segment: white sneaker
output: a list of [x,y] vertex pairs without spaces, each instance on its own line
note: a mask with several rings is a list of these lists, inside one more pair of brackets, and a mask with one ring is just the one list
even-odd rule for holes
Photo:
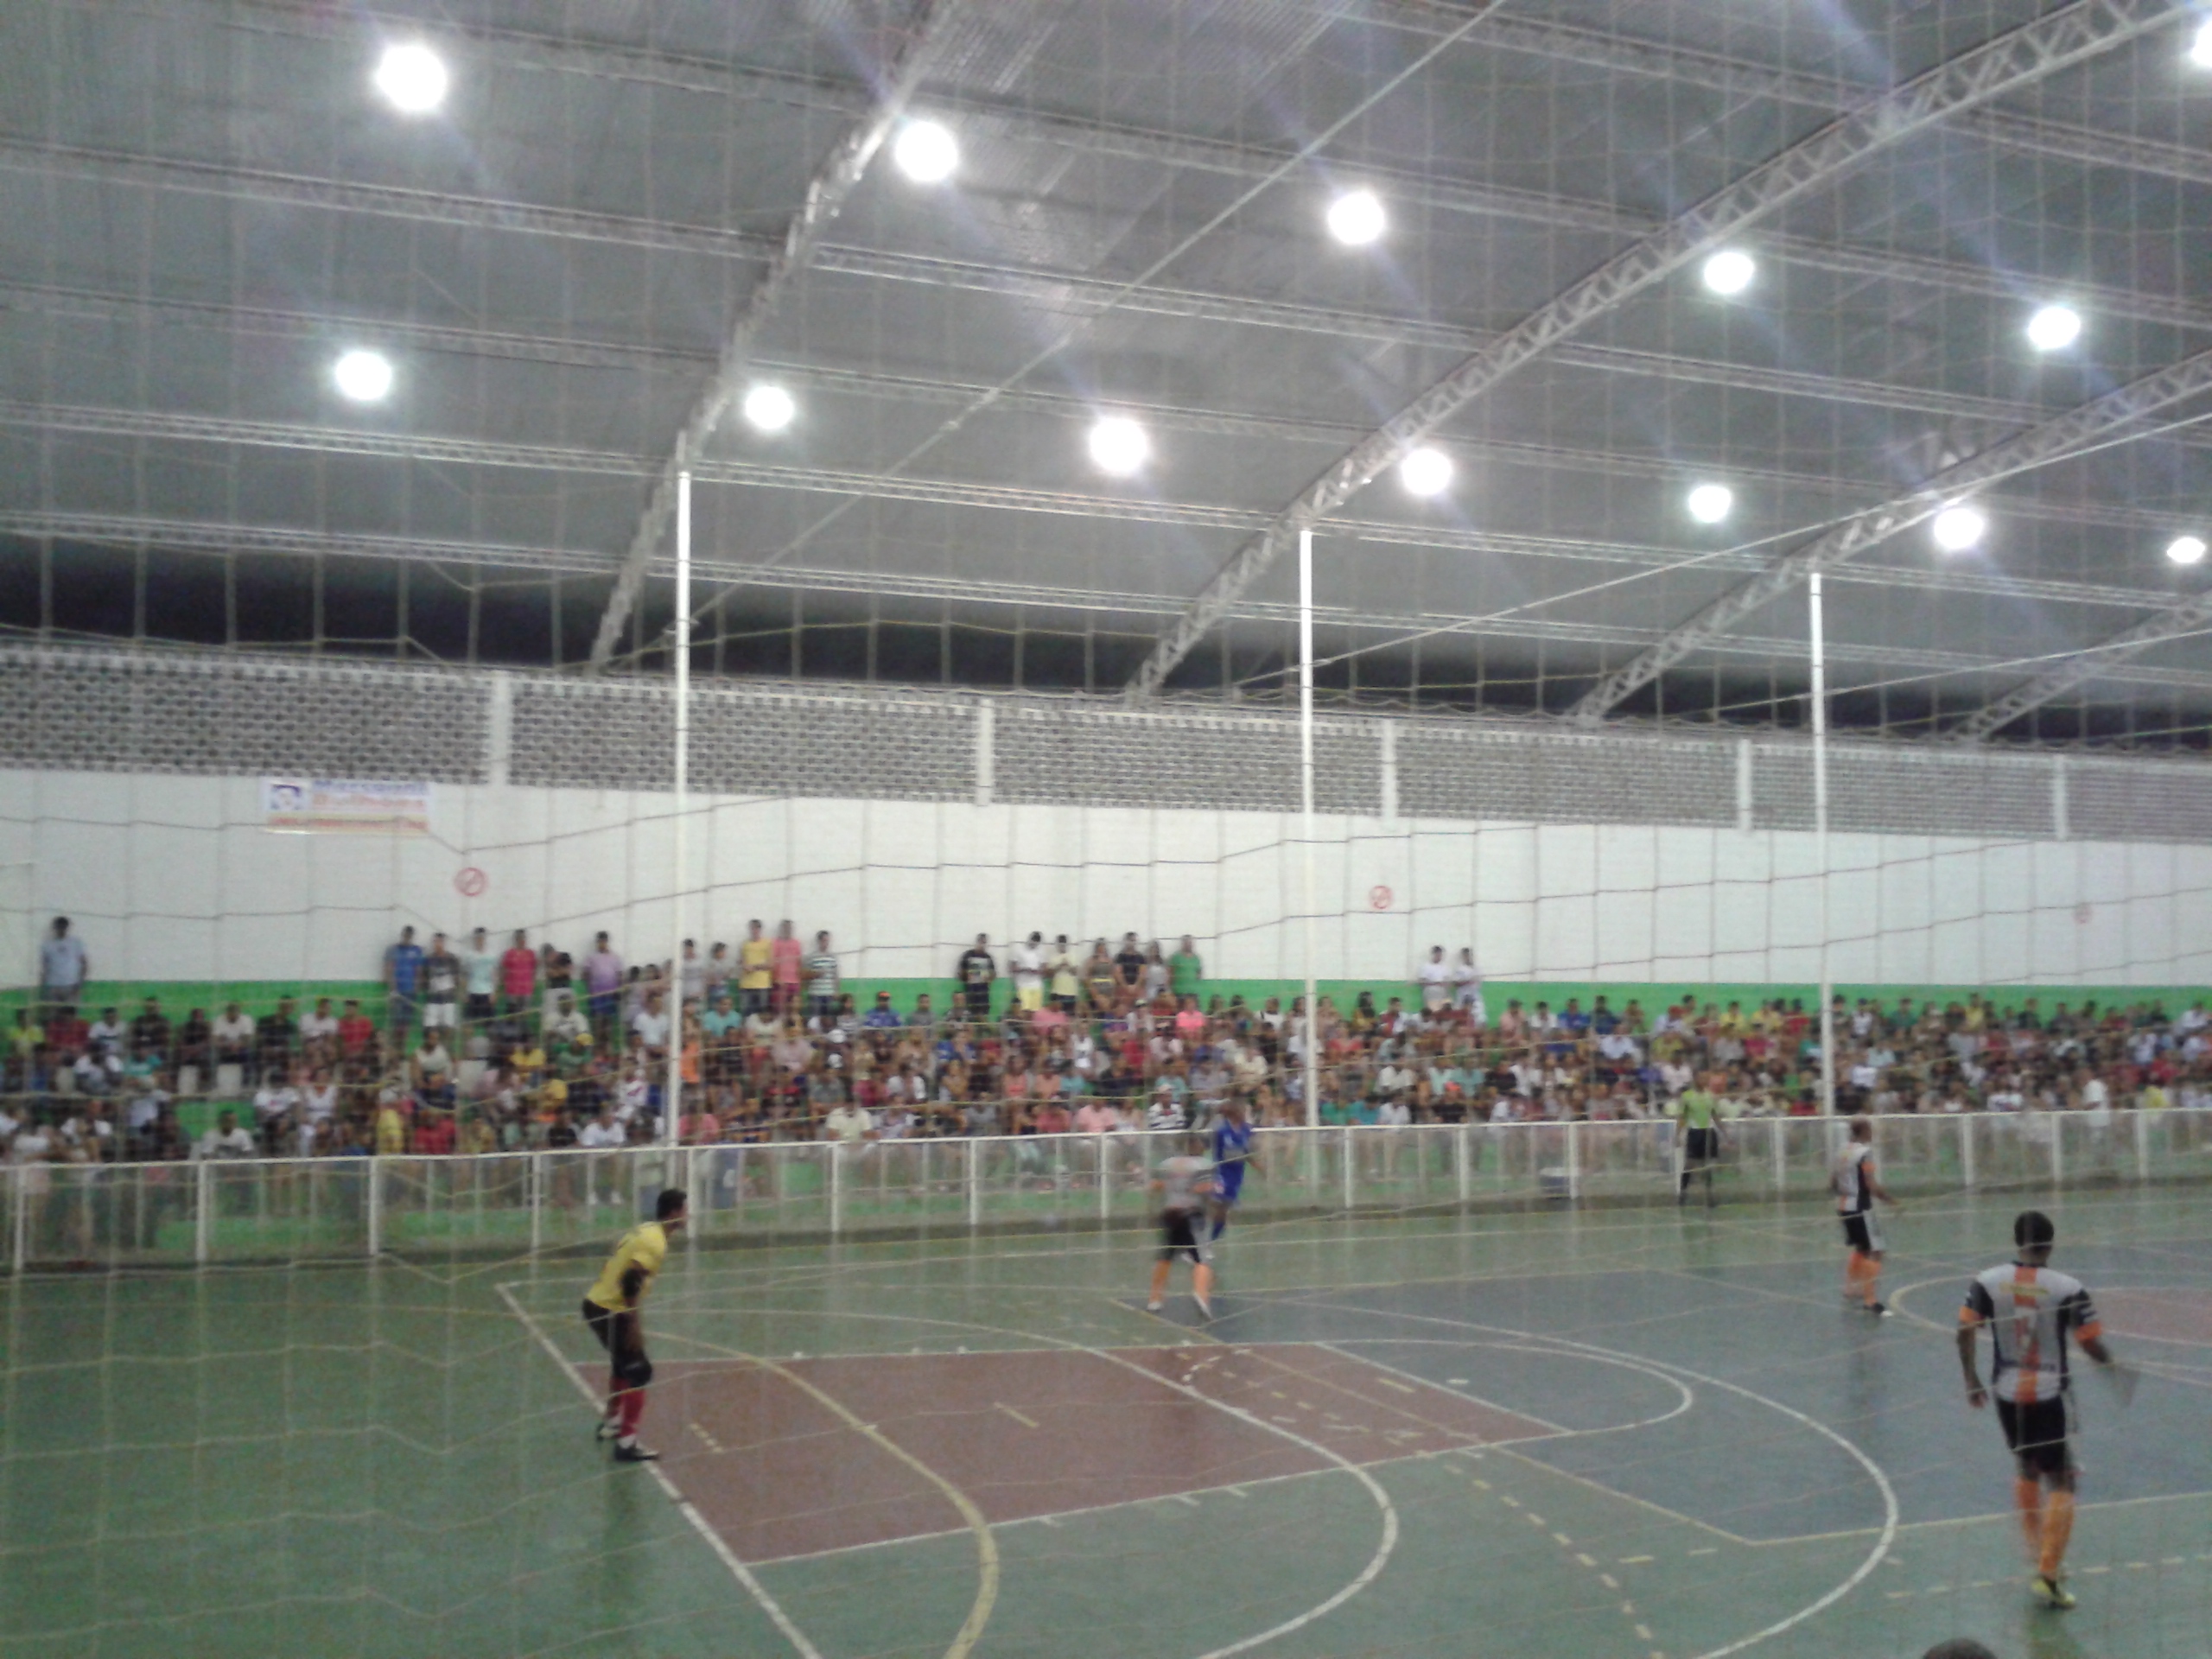
[[1146,1311],[1157,1313],[1162,1310],[1163,1303],[1158,1300],[1148,1300],[1146,1306]]
[[1203,1318],[1210,1320],[1213,1316],[1209,1299],[1201,1295],[1194,1295],[1194,1300]]

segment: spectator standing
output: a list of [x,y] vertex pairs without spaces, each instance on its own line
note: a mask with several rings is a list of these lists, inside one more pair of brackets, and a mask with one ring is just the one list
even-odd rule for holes
[[770,1009],[772,982],[771,942],[765,937],[762,922],[756,918],[747,922],[747,938],[739,944],[738,1004],[740,1014],[749,1016]]
[[536,994],[539,964],[538,956],[529,947],[526,931],[518,929],[514,931],[510,947],[500,956],[499,981],[505,1011],[511,1014],[526,1014]]
[[1178,949],[1169,961],[1169,988],[1179,1002],[1185,997],[1198,997],[1202,994],[1203,964],[1191,936],[1184,936]]
[[1059,935],[1048,963],[1051,997],[1054,1005],[1062,1014],[1071,1016],[1077,1012],[1082,987],[1081,973],[1066,935]]
[[1420,965],[1414,979],[1425,1012],[1432,1017],[1444,1010],[1452,1001],[1452,969],[1446,961],[1444,946],[1432,946],[1427,961]]
[[41,943],[40,957],[41,1001],[49,1008],[76,1004],[80,1000],[89,976],[89,957],[80,938],[72,934],[70,918],[58,916],[52,920],[48,937]]
[[435,933],[423,967],[423,999],[420,1014],[425,1035],[436,1030],[454,1031],[457,1024],[457,1004],[463,982],[463,969],[459,958],[448,950],[444,934]]
[[695,940],[687,938],[682,941],[680,957],[675,969],[679,995],[677,1008],[702,1003],[705,994],[707,979],[707,964],[699,956]]
[[957,976],[959,980],[966,1017],[973,1022],[989,1019],[992,986],[997,976],[996,964],[988,949],[988,935],[978,933],[974,943],[959,959]]
[[824,1027],[836,1018],[840,975],[839,961],[832,948],[830,933],[827,930],[817,932],[814,949],[804,959],[808,1018],[824,1020]]
[[798,1007],[805,954],[788,918],[779,922],[777,934],[771,944],[772,1006],[779,1017],[789,1014]]
[[1474,1027],[1480,1030],[1487,1026],[1482,976],[1470,948],[1463,948],[1452,970],[1452,982],[1454,1002],[1460,1010],[1468,1015]]
[[471,1029],[480,1033],[497,1015],[496,996],[501,965],[499,955],[491,949],[486,929],[480,926],[473,930],[469,947],[464,955],[463,963],[467,995],[466,1018]]
[[403,927],[399,940],[385,951],[385,976],[389,1021],[396,1041],[403,1044],[416,1018],[426,953],[415,941],[415,930],[410,926]]
[[1042,946],[1041,932],[1033,931],[1027,941],[1009,951],[1008,968],[1014,982],[1016,1004],[1025,1013],[1034,1013],[1043,1008],[1047,960]]
[[582,964],[590,1021],[596,1043],[605,1046],[614,1034],[624,976],[623,959],[610,949],[608,935],[603,931],[595,935],[594,948]]

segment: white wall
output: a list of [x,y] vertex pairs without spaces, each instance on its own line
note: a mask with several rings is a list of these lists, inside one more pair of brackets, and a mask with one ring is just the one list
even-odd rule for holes
[[[75,918],[103,979],[370,978],[396,928],[528,927],[580,952],[603,926],[627,957],[667,953],[672,837],[668,795],[497,786],[439,788],[431,837],[412,841],[272,834],[259,828],[257,779],[0,771],[0,866],[29,863],[6,892],[39,923],[58,912]],[[940,976],[974,932],[1098,934],[1196,935],[1216,977],[1294,977],[1300,971],[1300,865],[1295,815],[718,798],[693,802],[691,931],[735,941],[750,915],[832,929],[855,976]],[[1321,976],[1401,979],[1429,944],[1471,944],[1495,979],[1807,982],[1818,977],[1819,896],[1809,834],[1686,829],[1324,818],[1317,853]],[[1843,983],[2197,984],[2212,981],[2212,848],[1840,835],[1832,837],[1834,976]],[[489,877],[482,898],[462,898],[454,879],[467,866]]]

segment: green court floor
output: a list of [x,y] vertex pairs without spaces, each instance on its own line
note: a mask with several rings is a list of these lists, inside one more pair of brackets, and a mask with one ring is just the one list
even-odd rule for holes
[[1810,1205],[1308,1221],[1233,1229],[1211,1325],[1179,1294],[1160,1317],[1142,1309],[1149,1241],[1130,1232],[674,1254],[652,1306],[657,1471],[612,1466],[592,1437],[593,1350],[575,1307],[594,1262],[572,1259],[22,1279],[0,1290],[0,1655],[137,1656],[889,1655],[1916,1655],[1942,1637],[1974,1635],[2003,1656],[2184,1656],[2212,1649],[2212,1217],[2195,1193],[2054,1198],[2062,1265],[2101,1293],[2115,1347],[2143,1367],[2133,1404],[2082,1382],[2083,1507],[2069,1563],[2081,1607],[2061,1616],[2030,1603],[1998,1429],[1961,1401],[1949,1332],[1965,1274],[2005,1258],[2012,1199],[1928,1200],[1894,1222],[1888,1284],[1901,1316],[1880,1324],[1840,1309],[1834,1220]]

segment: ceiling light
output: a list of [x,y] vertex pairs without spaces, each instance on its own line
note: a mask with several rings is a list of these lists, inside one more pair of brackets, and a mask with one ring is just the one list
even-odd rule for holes
[[2171,542],[2164,551],[2167,558],[2176,564],[2192,565],[2202,561],[2208,550],[2207,542],[2195,535],[2183,535]]
[[1757,274],[1756,262],[1745,252],[1731,249],[1714,253],[1704,264],[1701,272],[1702,279],[1708,290],[1723,296],[1734,296],[1748,288]]
[[901,172],[916,183],[934,184],[946,181],[957,168],[960,156],[957,143],[950,130],[932,120],[914,120],[903,125],[893,146],[893,159]]
[[394,370],[389,359],[375,351],[358,349],[346,352],[336,359],[332,369],[333,380],[340,392],[350,400],[366,403],[380,401],[388,395],[394,379]]
[[796,404],[791,395],[781,386],[771,384],[757,384],[748,389],[742,401],[741,410],[746,421],[758,430],[771,433],[781,431],[791,423],[796,415]]
[[1718,484],[1708,483],[1697,486],[1690,490],[1686,499],[1686,506],[1691,516],[1701,524],[1718,524],[1728,517],[1733,508],[1733,493],[1729,487]]
[[438,108],[444,100],[448,87],[448,73],[442,59],[422,42],[402,42],[385,48],[372,77],[374,86],[397,110],[408,114],[427,113]]
[[1382,202],[1370,190],[1355,189],[1338,195],[1329,206],[1325,218],[1330,233],[1341,243],[1356,246],[1370,245],[1381,238],[1388,224]]
[[1092,460],[1103,471],[1119,478],[1136,474],[1148,458],[1151,448],[1146,430],[1136,422],[1125,416],[1106,416],[1096,421],[1088,436],[1088,448]]
[[1937,547],[1944,552],[1960,552],[1973,548],[1981,541],[1988,527],[1986,516],[1974,507],[1961,505],[1949,507],[1936,514],[1931,524],[1931,535]]
[[2191,62],[2199,67],[2212,68],[2212,19],[2208,19],[2199,28],[2195,36],[2190,56]]
[[2082,333],[2082,320],[2079,313],[2071,307],[2062,304],[2050,304],[2037,309],[2028,321],[2025,333],[2030,342],[2037,350],[2046,352],[2062,350],[2074,343]]
[[1448,455],[1433,447],[1421,447],[1408,452],[1399,463],[1399,480],[1406,490],[1417,496],[1427,497],[1440,494],[1448,487],[1453,474],[1453,463]]

